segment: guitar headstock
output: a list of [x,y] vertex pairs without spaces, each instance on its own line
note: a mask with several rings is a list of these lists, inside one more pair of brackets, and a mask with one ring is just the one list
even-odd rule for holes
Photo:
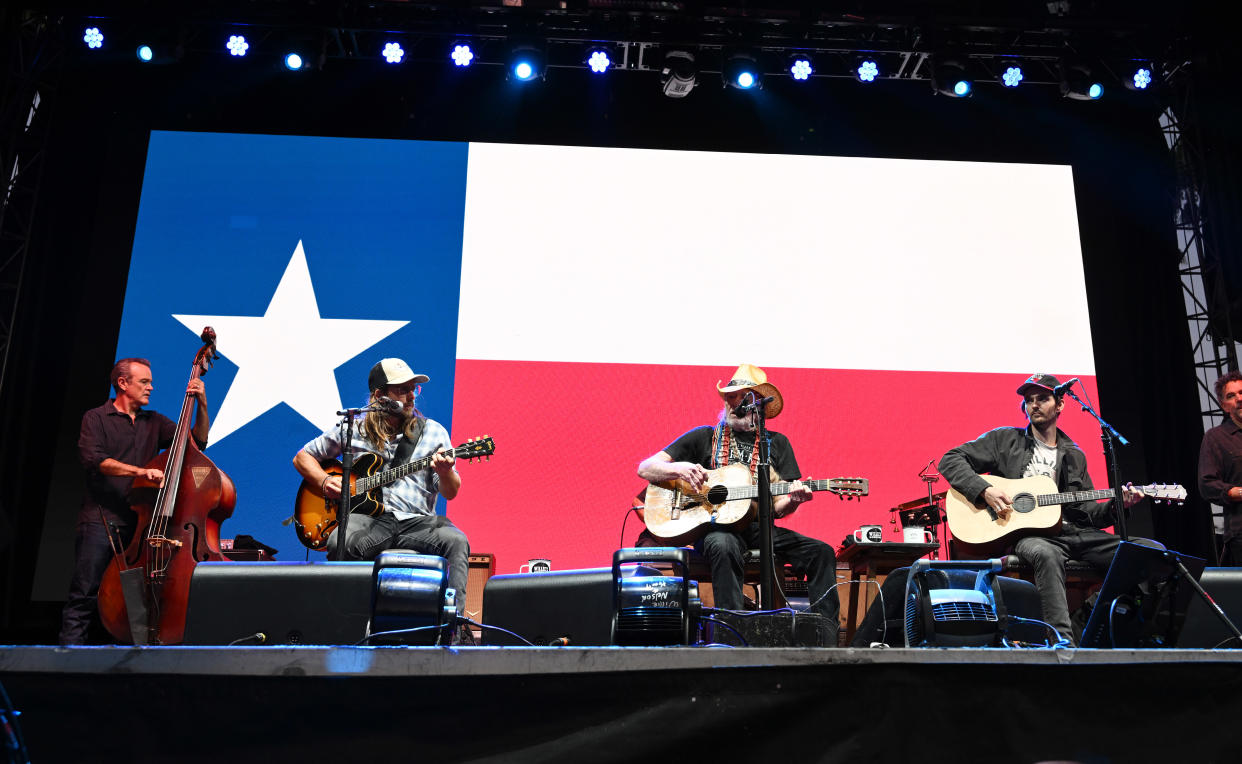
[[1144,486],[1137,487],[1144,495],[1151,498],[1156,502],[1183,504],[1188,496],[1187,490],[1179,484],[1149,484]]
[[860,498],[869,494],[869,482],[867,478],[850,477],[829,479],[826,490],[845,500],[851,500],[856,497]]
[[455,453],[456,458],[471,460],[482,458],[489,460],[495,449],[494,441],[492,437],[486,435],[481,438],[471,439],[456,448]]

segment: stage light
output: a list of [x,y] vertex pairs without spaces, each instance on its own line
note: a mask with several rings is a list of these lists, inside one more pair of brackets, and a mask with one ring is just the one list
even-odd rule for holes
[[150,45],[140,45],[137,49],[136,54],[138,59],[143,62],[150,62],[154,57],[154,52]]
[[1103,96],[1103,86],[1094,76],[1094,72],[1090,66],[1084,63],[1078,62],[1069,63],[1063,62],[1061,66],[1061,92],[1063,96],[1075,100],[1097,100]]
[[937,57],[933,67],[932,86],[937,93],[959,98],[969,97],[973,91],[973,80],[969,77],[964,63],[965,59],[949,56]]
[[508,68],[509,77],[520,82],[529,82],[544,77],[544,57],[542,51],[534,46],[523,45],[513,48],[509,55]]
[[301,69],[304,65],[304,61],[301,55],[295,52],[290,52],[284,58],[284,64],[287,69],[294,71]]
[[594,48],[590,51],[587,63],[592,72],[599,74],[603,74],[611,67],[613,63],[607,51],[602,48]]
[[245,37],[241,35],[233,35],[229,37],[226,47],[231,55],[237,57],[242,57],[246,55],[250,46]]
[[878,64],[874,59],[868,58],[861,58],[856,61],[855,74],[856,78],[861,82],[873,82],[879,75],[879,69]]
[[762,88],[762,76],[757,62],[751,55],[739,53],[730,56],[723,67],[722,76],[725,85],[744,90],[758,89]]
[[460,67],[466,67],[470,66],[475,56],[473,51],[470,45],[466,43],[456,43],[451,51],[450,56],[455,66]]
[[693,54],[688,51],[680,50],[671,50],[665,53],[661,75],[661,82],[663,94],[671,98],[682,98],[689,94],[697,83],[697,68]]
[[814,69],[811,61],[809,57],[801,54],[797,54],[790,59],[790,65],[789,70],[793,79],[799,81],[806,81],[813,73]]
[[398,42],[387,42],[383,49],[382,54],[388,64],[398,64],[404,59],[405,52]]
[[1132,80],[1136,89],[1146,89],[1152,81],[1151,69],[1141,67],[1135,70]]
[[101,48],[104,40],[104,36],[98,27],[91,27],[84,30],[83,40],[89,49],[97,49]]
[[1001,81],[1004,86],[1010,88],[1016,88],[1024,78],[1021,66],[1012,62],[1005,62],[1001,64],[1004,69],[1001,75]]

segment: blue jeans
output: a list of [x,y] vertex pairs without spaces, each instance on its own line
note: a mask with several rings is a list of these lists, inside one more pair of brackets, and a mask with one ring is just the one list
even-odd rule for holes
[[[377,517],[355,514],[348,519],[348,539],[346,545],[346,558],[353,560],[374,560],[380,552],[392,549],[401,549],[444,557],[449,565],[448,586],[456,590],[460,613],[464,611],[468,572],[469,544],[467,537],[448,518],[438,515],[420,515],[400,521],[390,512],[385,511]],[[328,538],[327,547],[330,558],[334,558],[338,534],[334,531]]]

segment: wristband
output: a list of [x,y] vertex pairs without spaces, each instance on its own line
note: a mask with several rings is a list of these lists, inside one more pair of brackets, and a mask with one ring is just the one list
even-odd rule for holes
[[321,483],[321,494],[326,492],[326,483],[332,476],[331,474],[327,474]]

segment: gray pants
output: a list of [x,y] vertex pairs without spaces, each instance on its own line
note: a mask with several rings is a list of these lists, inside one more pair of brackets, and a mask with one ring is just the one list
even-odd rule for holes
[[1018,541],[1014,550],[1017,557],[1033,566],[1034,582],[1040,598],[1044,621],[1054,628],[1062,638],[1072,642],[1073,638],[1067,601],[1065,563],[1071,559],[1091,564],[1102,573],[1108,570],[1120,542],[1120,538],[1104,531],[1090,528],[1083,529],[1066,524],[1060,535],[1052,537],[1028,537]]
[[[351,515],[348,522],[348,539],[346,545],[346,558],[352,560],[373,560],[380,552],[392,549],[401,549],[444,557],[449,564],[448,586],[456,590],[459,612],[464,613],[468,569],[469,545],[467,537],[446,517],[438,515],[420,515],[404,520],[397,520],[392,513],[387,511],[374,518],[357,514]],[[330,559],[334,559],[338,535],[334,532],[328,537],[327,546]]]

